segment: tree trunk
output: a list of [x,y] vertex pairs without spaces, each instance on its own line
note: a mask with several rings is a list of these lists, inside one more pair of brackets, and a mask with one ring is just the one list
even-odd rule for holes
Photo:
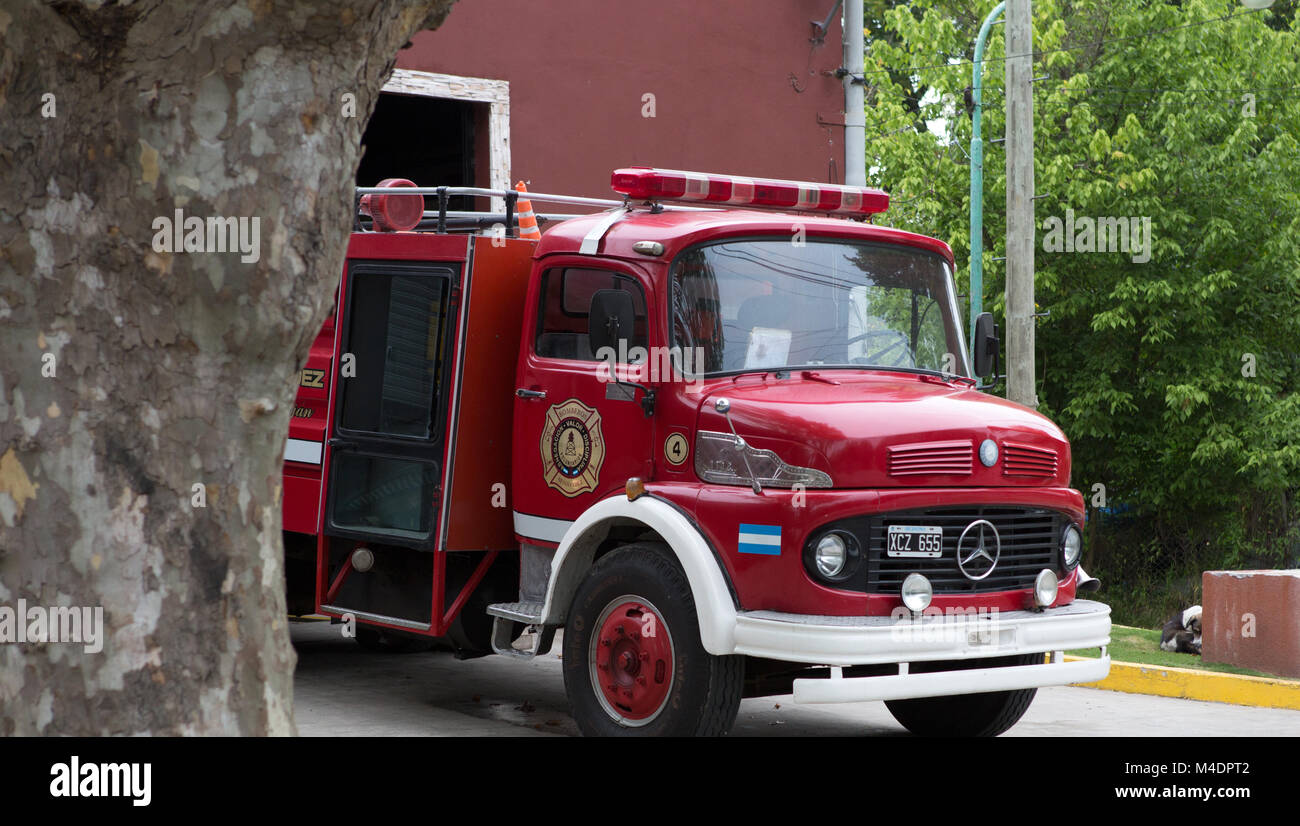
[[[441,24],[454,0],[148,0],[131,3],[23,0],[0,7],[0,509],[0,734],[292,734],[292,654],[285,617],[281,531],[281,462],[299,367],[332,301],[347,241],[362,131],[398,51],[416,31]],[[102,608],[101,645],[53,641],[54,632],[73,637],[70,614],[47,611],[54,606],[84,606],[82,638],[93,637],[94,608]]]

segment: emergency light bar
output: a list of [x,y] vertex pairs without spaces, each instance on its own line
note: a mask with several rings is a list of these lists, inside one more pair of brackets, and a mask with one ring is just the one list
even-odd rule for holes
[[743,206],[850,215],[864,215],[884,212],[888,209],[889,196],[883,189],[733,176],[642,167],[616,169],[611,175],[611,185],[614,190],[634,200],[696,201]]

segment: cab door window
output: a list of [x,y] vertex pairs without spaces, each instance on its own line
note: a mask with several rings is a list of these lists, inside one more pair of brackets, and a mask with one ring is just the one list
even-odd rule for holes
[[540,357],[592,361],[598,360],[589,335],[590,314],[593,301],[602,291],[620,291],[630,295],[633,311],[633,325],[626,350],[617,354],[620,361],[627,361],[626,355],[635,347],[645,352],[648,328],[644,293],[640,285],[630,276],[605,270],[582,268],[550,269],[542,275],[541,297],[534,351]]

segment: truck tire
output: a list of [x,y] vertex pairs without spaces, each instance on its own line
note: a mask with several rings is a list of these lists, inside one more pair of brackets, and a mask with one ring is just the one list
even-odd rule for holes
[[577,726],[586,736],[720,736],[728,733],[737,715],[743,687],[743,657],[710,655],[701,644],[697,615],[688,581],[665,545],[639,542],[622,547],[601,558],[588,573],[575,594],[563,635],[563,666],[566,691]]
[[[926,737],[995,737],[1010,729],[1024,715],[1035,696],[1037,688],[1006,691],[886,701],[886,706],[895,720],[915,735]],[[1029,665],[1044,662],[1044,654],[1034,654],[1000,659],[998,664],[1006,666]],[[946,665],[970,668],[981,667],[986,665],[977,659]]]

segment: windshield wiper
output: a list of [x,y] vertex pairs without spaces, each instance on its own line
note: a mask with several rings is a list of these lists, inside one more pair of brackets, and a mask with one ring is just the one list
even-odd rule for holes
[[840,383],[817,374],[823,371],[834,370],[888,371],[930,376],[965,382],[975,382],[975,379],[934,369],[899,366],[854,364],[821,364],[817,365],[758,368],[743,368],[702,374],[704,379],[725,378],[736,378],[746,374],[763,375],[774,375],[779,379],[798,372],[801,377],[830,384]]
[[801,375],[804,379],[837,386],[842,383],[822,376],[818,372],[810,370],[801,370]]
[[951,374],[940,371],[932,371],[919,374],[922,380],[931,381],[938,380],[944,383],[949,383],[962,382],[974,384],[975,380],[967,377],[963,377],[955,374]]

